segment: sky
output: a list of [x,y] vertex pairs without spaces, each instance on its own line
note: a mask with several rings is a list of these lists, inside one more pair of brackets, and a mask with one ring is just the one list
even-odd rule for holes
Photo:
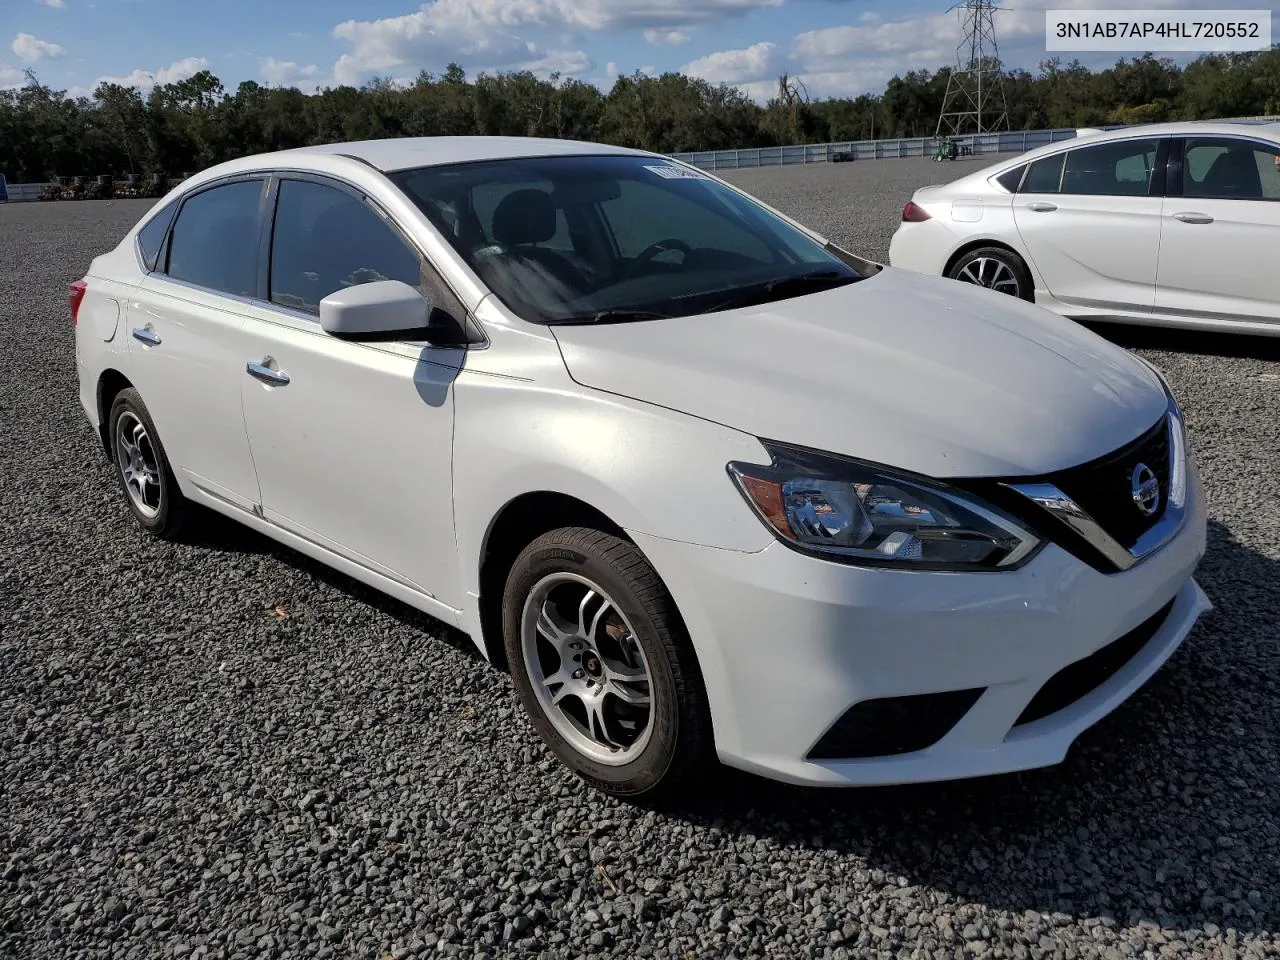
[[[230,93],[240,81],[298,87],[306,92],[341,84],[358,85],[376,76],[409,83],[421,70],[440,75],[451,60],[460,63],[471,78],[481,71],[528,70],[545,77],[555,72],[609,89],[619,75],[676,71],[737,86],[761,103],[776,90],[777,78],[783,71],[802,79],[812,98],[880,92],[893,74],[954,63],[960,34],[958,14],[946,10],[954,0],[427,0],[214,0],[0,0],[0,88],[22,84],[24,68],[32,68],[45,85],[86,96],[104,79],[140,88],[183,79],[204,68],[216,73]],[[1004,0],[996,22],[1001,58],[1011,66],[1033,69],[1045,59],[1045,9],[1225,8],[1280,9],[1280,0]],[[1118,54],[1078,54],[1081,61],[1098,68],[1114,62]]]

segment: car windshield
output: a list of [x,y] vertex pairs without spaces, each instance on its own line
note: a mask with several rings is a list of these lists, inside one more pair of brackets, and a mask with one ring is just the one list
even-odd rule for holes
[[851,283],[862,278],[848,263],[776,215],[699,172],[657,157],[577,155],[510,159],[428,167],[398,172],[391,178],[418,205],[492,291],[516,314],[539,323],[619,322],[698,314],[773,301]]

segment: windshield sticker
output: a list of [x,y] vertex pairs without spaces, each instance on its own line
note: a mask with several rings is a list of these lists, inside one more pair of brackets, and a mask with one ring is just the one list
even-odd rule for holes
[[711,179],[697,170],[671,165],[644,165],[646,169],[666,179],[683,179],[708,180]]

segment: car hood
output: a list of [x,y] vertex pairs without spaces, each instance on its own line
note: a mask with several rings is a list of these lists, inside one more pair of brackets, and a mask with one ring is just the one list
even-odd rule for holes
[[876,276],[840,288],[749,308],[659,321],[552,327],[571,376],[583,386],[674,409],[764,438],[851,456],[937,477],[1027,476],[1047,473],[1099,457],[1131,441],[1156,422],[1168,403],[1157,376],[1131,354],[1071,321],[1020,300],[955,281],[887,268]]

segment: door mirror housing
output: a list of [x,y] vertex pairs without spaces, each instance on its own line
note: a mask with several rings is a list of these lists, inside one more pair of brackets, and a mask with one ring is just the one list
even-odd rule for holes
[[321,300],[319,307],[320,324],[327,333],[347,340],[429,340],[435,331],[431,326],[431,306],[426,297],[416,289],[399,280],[384,280],[353,285],[333,292]]

